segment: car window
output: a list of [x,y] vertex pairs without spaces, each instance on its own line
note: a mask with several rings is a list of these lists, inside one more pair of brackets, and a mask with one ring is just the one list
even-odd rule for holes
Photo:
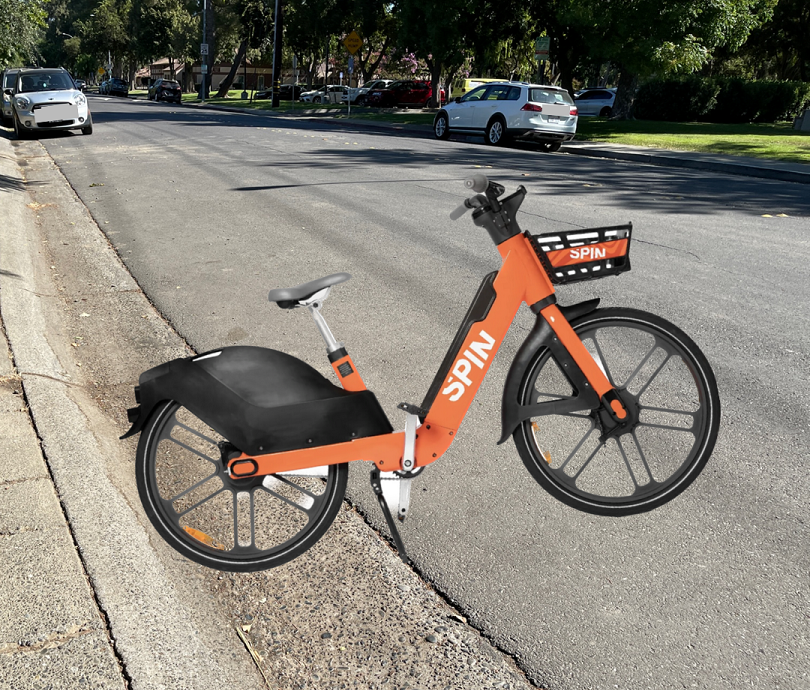
[[515,101],[520,99],[521,91],[520,87],[510,87],[506,100]]
[[485,85],[476,88],[470,91],[461,98],[462,102],[479,101],[483,99],[487,90],[489,87]]
[[63,72],[41,72],[43,73],[21,75],[20,79],[21,91],[26,92],[64,90],[71,90],[75,89],[75,85],[67,73]]
[[506,100],[510,87],[503,85],[497,85],[489,87],[484,97],[484,100],[492,101],[493,100]]
[[529,97],[529,101],[537,103],[546,103],[550,104],[559,103],[574,104],[570,96],[566,91],[561,91],[534,87],[530,89]]

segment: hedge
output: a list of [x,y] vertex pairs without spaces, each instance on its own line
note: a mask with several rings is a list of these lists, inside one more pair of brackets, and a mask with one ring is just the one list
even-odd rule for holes
[[679,79],[653,79],[641,86],[636,96],[634,110],[635,117],[642,119],[672,121],[699,121],[723,123],[770,122],[791,120],[810,107],[810,83],[795,81],[761,81],[736,78],[710,78],[692,76]]

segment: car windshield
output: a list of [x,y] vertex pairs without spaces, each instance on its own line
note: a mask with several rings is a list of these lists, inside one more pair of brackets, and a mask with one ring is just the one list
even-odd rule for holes
[[67,90],[71,90],[75,89],[75,85],[69,75],[64,72],[44,72],[35,74],[22,74],[19,78],[19,90],[24,93],[42,91]]
[[551,104],[558,103],[573,104],[573,101],[567,91],[546,89],[534,87],[529,90],[529,101],[537,103],[546,103]]

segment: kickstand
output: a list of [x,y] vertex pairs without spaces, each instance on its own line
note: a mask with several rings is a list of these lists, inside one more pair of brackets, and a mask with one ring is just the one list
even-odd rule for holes
[[397,547],[399,556],[406,565],[412,565],[412,564],[406,553],[403,541],[398,531],[383,493],[379,469],[375,466],[371,471],[370,476],[371,487],[376,495],[391,534]]

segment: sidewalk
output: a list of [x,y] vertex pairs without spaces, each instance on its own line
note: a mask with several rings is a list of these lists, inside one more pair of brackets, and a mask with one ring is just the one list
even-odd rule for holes
[[[23,377],[15,367],[7,343],[4,326],[0,318],[0,454],[4,460],[0,465],[0,641],[0,689],[88,687],[119,690],[128,686],[117,659],[105,620],[99,609],[85,571],[31,420],[24,392]],[[12,223],[21,223],[24,210],[23,193],[10,147],[0,149],[0,214],[3,233]],[[9,263],[4,256],[1,270],[4,281],[20,280],[24,277],[7,270]]]

